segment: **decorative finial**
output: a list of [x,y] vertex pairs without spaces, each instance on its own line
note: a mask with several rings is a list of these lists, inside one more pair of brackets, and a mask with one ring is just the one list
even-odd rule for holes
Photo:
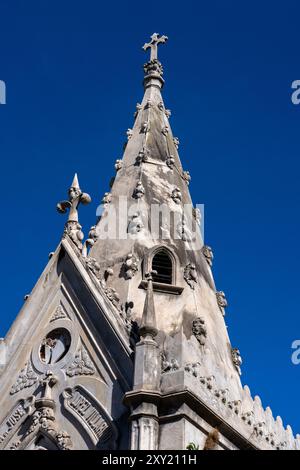
[[80,188],[77,174],[75,174],[72,184],[68,192],[69,199],[67,202],[66,200],[62,201],[57,204],[57,209],[59,213],[64,214],[69,210],[69,215],[68,220],[65,227],[65,234],[67,234],[79,249],[82,250],[82,246],[83,234],[78,219],[78,207],[80,203],[86,205],[91,202],[91,197],[87,193],[83,193]]
[[147,289],[146,296],[142,318],[141,325],[139,330],[140,336],[146,338],[150,336],[154,339],[158,332],[156,325],[156,317],[154,304],[153,291],[153,275],[158,273],[155,271],[151,271],[148,273],[146,273],[145,277],[147,281]]
[[164,43],[168,40],[168,36],[161,36],[157,33],[154,33],[151,37],[151,41],[143,46],[143,48],[145,51],[150,48],[151,50],[150,59],[144,66],[145,77],[144,82],[144,87],[146,88],[150,86],[156,86],[160,88],[164,85],[164,81],[162,77],[163,73],[163,68],[162,64],[158,61],[158,45]]
[[145,51],[150,48],[151,48],[150,61],[158,60],[158,45],[161,43],[165,43],[168,39],[168,37],[163,35],[164,36],[160,36],[158,33],[154,33],[151,37],[151,41],[149,43],[145,43],[143,47],[143,51],[144,49]]

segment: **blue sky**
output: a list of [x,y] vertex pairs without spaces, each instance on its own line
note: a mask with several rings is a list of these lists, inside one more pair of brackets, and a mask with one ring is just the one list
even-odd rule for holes
[[226,319],[232,344],[239,347],[244,360],[242,380],[278,415],[300,433],[299,398],[298,394],[300,367],[291,364],[291,342],[300,338],[299,283],[300,250],[298,241],[300,192],[299,128],[300,122],[300,106],[294,106],[290,98],[292,81],[300,78],[299,37],[300,2],[250,1],[144,2],[54,1],[0,1],[0,77],[7,85],[7,105],[0,105],[1,205],[1,310],[0,335],[4,335],[46,264],[49,252],[55,250],[63,230],[64,220],[55,210],[56,202],[64,198],[75,171],[79,173],[81,188],[92,195],[94,203],[81,209],[81,222],[86,231],[94,222],[96,208],[114,173],[113,163],[121,156],[126,129],[132,125],[135,105],[142,97],[142,66],[147,58],[141,48],[153,32],[169,35],[169,43],[159,49],[165,72],[164,101],[172,111],[171,123],[174,134],[180,137],[180,153],[183,165],[192,174],[191,191],[194,203],[205,203],[206,242],[214,248],[214,274],[218,289],[226,292],[229,303]]

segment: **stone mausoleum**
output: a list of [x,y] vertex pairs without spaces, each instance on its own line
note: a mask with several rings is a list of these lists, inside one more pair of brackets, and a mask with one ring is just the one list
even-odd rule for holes
[[173,135],[169,121],[171,112],[165,107],[161,93],[164,84],[162,64],[157,60],[158,45],[166,42],[167,37],[154,34],[143,49],[150,50],[150,59],[144,66],[144,98],[136,107],[132,129],[128,129],[123,158],[115,161],[115,176],[103,198],[98,219],[85,240],[78,213],[90,202],[90,196],[82,191],[76,174],[68,192],[68,198],[57,205],[58,211],[67,215],[63,237],[17,317],[6,337],[0,341],[0,449],[40,449],[44,450],[93,449],[136,449],[155,450],[186,449],[191,442],[201,449],[300,449],[300,436],[294,437],[290,426],[284,427],[280,417],[274,418],[269,407],[264,408],[258,396],[252,397],[248,386],[242,386],[240,378],[242,361],[238,348],[231,344],[224,319],[227,305],[225,294],[216,288],[213,277],[213,254],[211,248],[203,243],[201,231],[201,211],[193,207],[189,191],[190,175],[182,166],[179,155],[179,139]]

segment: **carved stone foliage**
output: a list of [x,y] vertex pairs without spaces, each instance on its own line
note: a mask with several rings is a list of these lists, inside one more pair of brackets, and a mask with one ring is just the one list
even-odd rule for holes
[[206,341],[207,335],[207,329],[205,325],[205,320],[201,317],[197,317],[199,318],[194,319],[192,325],[192,332],[193,334],[196,338],[201,346],[204,346]]
[[167,125],[163,127],[162,130],[162,134],[166,136],[167,136],[169,132],[169,128]]
[[98,280],[100,280],[100,265],[95,258],[87,257],[88,258],[84,258],[84,260],[85,264],[89,271],[90,271],[95,275]]
[[135,213],[131,218],[129,221],[128,225],[127,232],[131,234],[136,234],[140,232],[144,227],[144,226],[141,215],[140,213]]
[[55,311],[50,320],[50,322],[53,322],[61,319],[65,319],[68,318],[61,304],[56,307]]
[[37,442],[31,441],[42,432],[43,440],[47,435],[52,438],[50,439],[51,445],[60,450],[69,450],[72,445],[71,439],[68,433],[58,429],[56,421],[55,412],[56,404],[52,397],[52,389],[58,381],[56,377],[49,370],[40,382],[43,388],[41,398],[35,398],[34,403],[35,408],[33,414],[30,416],[26,431],[20,432],[21,437],[16,441],[11,444],[10,449],[26,449],[28,445],[31,450],[46,450],[46,448],[42,446]]
[[12,387],[10,393],[12,396],[25,388],[28,388],[32,386],[38,381],[38,377],[37,376],[34,372],[33,370],[30,362],[26,363],[24,368],[20,371],[19,375],[15,383]]
[[241,374],[241,370],[242,360],[239,349],[235,348],[233,348],[232,347],[231,352],[232,361],[235,367],[239,374],[240,376]]
[[191,374],[195,377],[198,377],[199,373],[199,369],[201,365],[200,362],[197,362],[193,363],[189,363],[185,364],[184,369],[187,372]]
[[182,200],[182,194],[179,188],[175,188],[172,192],[172,195],[171,196],[173,200],[176,204],[180,204]]
[[226,299],[225,294],[223,291],[218,291],[220,292],[216,292],[216,296],[218,305],[221,311],[223,316],[225,316],[225,309],[228,305],[228,303]]
[[114,166],[115,166],[115,169],[117,172],[122,169],[123,165],[123,161],[121,159],[117,159]]
[[179,364],[177,360],[178,359],[173,358],[167,359],[165,355],[166,354],[162,354],[162,373],[171,372],[173,372],[179,369]]
[[175,164],[175,160],[173,156],[171,155],[166,159],[166,163],[169,168],[173,170]]
[[112,196],[111,193],[107,192],[106,192],[103,197],[102,202],[102,204],[110,204],[112,200]]
[[128,128],[126,132],[128,142],[130,140],[133,134],[133,133],[132,129]]
[[85,346],[81,346],[79,350],[77,352],[75,356],[75,360],[70,364],[66,370],[66,374],[70,377],[76,376],[79,375],[94,375],[96,371],[95,367],[91,359],[90,358],[88,353],[84,347]]
[[128,279],[132,279],[137,271],[138,271],[138,267],[139,259],[136,257],[131,253],[130,252],[127,256],[127,257],[124,264],[125,274],[125,278]]
[[145,133],[149,132],[150,128],[150,124],[149,121],[145,121],[141,124],[140,133],[142,133],[147,134]]
[[84,234],[82,231],[82,226],[76,221],[68,221],[66,225],[65,226],[64,233],[64,237],[68,236],[80,251],[82,250],[83,246],[82,242],[84,238]]
[[159,59],[154,59],[144,64],[144,72],[146,76],[149,75],[157,75],[162,76],[163,74],[163,68],[162,64],[157,60]]
[[145,193],[145,190],[143,185],[141,181],[138,181],[138,182],[134,191],[133,196],[134,198],[139,199],[143,197]]
[[146,149],[140,150],[136,159],[137,164],[141,164],[143,162],[147,162],[150,156],[150,154],[149,150],[145,148]]
[[202,248],[202,252],[206,260],[210,267],[212,267],[214,255],[213,256],[212,248],[206,245],[205,244]]
[[134,114],[134,118],[136,118],[139,112],[142,108],[142,105],[139,103],[136,104],[136,109]]
[[174,144],[176,148],[177,149],[178,149],[180,142],[178,138],[176,137],[174,137],[173,140]]
[[197,274],[195,265],[192,263],[190,263],[185,267],[184,272],[184,279],[193,290],[195,289],[195,285],[197,282]]
[[114,306],[118,308],[119,306],[120,299],[119,295],[115,289],[111,287],[107,287],[106,289],[105,287],[105,293],[107,297]]
[[191,180],[191,176],[189,172],[190,171],[183,171],[182,173],[182,177],[184,181],[185,181],[188,186]]
[[100,443],[103,447],[109,443],[113,447],[114,443],[110,443],[115,433],[112,424],[106,416],[104,410],[102,410],[100,405],[84,388],[77,386],[74,388],[67,388],[63,393],[65,408],[79,420],[87,431],[92,440],[95,445]]

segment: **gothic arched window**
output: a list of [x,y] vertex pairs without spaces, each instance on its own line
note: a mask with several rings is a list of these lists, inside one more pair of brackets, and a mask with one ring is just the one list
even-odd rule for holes
[[156,271],[157,274],[153,274],[153,281],[158,283],[167,284],[173,284],[173,265],[172,258],[166,249],[161,249],[155,253],[152,260],[152,271]]

